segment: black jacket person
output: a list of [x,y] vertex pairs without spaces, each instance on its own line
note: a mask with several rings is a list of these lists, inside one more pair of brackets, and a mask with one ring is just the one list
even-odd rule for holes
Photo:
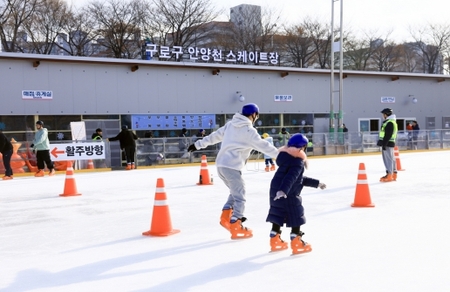
[[136,144],[135,140],[139,139],[138,138],[133,132],[128,130],[128,128],[126,125],[122,126],[122,130],[117,136],[110,138],[108,138],[108,141],[119,141],[121,149],[124,150],[127,162],[126,170],[134,169],[135,167],[135,160]]
[[12,169],[10,163],[13,152],[13,148],[12,144],[2,132],[0,130],[0,153],[2,154],[4,167],[5,169],[5,174],[3,178],[1,179],[6,180],[8,180],[13,178],[13,174]]

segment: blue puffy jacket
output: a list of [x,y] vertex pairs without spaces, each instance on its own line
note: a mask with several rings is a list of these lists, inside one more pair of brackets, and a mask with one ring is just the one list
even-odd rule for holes
[[[317,188],[319,185],[319,180],[303,176],[304,170],[304,161],[300,158],[291,156],[289,153],[281,151],[280,152],[276,160],[278,168],[271,182],[270,191],[270,209],[266,221],[277,224],[281,226],[285,223],[287,227],[296,227],[305,224],[306,220],[304,216],[304,209],[302,205],[302,199],[300,195],[304,186],[313,187]],[[282,198],[275,201],[274,200],[276,193],[281,190],[287,195],[287,198]]]

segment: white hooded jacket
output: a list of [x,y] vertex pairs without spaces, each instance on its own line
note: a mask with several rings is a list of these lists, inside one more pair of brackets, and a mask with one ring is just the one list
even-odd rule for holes
[[266,154],[274,158],[276,158],[278,154],[278,149],[272,145],[266,140],[262,139],[255,128],[253,126],[251,120],[247,117],[239,113],[236,113],[231,120],[222,127],[202,139],[195,142],[195,146],[198,150],[221,142],[222,144],[216,159],[216,163],[217,167],[223,167],[237,170],[241,170],[244,166],[250,154],[253,149]]

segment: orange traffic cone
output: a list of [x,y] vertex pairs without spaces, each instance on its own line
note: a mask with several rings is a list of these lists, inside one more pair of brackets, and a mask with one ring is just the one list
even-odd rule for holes
[[399,155],[399,150],[397,146],[395,146],[394,149],[394,154],[396,161],[396,165],[397,171],[403,171],[406,169],[402,169]]
[[92,161],[91,159],[89,160],[88,161],[87,169],[94,169],[93,159]]
[[150,230],[142,233],[143,235],[148,236],[166,236],[174,234],[180,232],[180,230],[172,229],[172,226],[169,209],[167,202],[167,197],[164,188],[164,182],[162,178],[158,178],[157,183],[155,195],[155,201],[154,203],[152,220]]
[[199,181],[197,184],[198,185],[212,185],[213,183],[209,174],[209,172],[207,164],[207,160],[206,155],[202,155],[201,160],[201,168],[200,172]]
[[82,194],[78,193],[74,176],[74,172],[71,161],[67,161],[66,177],[65,181],[64,190],[63,194],[60,194],[60,196],[78,196]]
[[364,163],[360,163],[359,165],[359,169],[355,194],[354,203],[350,206],[355,207],[374,207],[374,204],[372,204],[370,194],[369,186],[367,181],[367,177]]

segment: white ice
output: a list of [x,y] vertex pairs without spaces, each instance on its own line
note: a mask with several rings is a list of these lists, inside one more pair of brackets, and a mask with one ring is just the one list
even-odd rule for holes
[[[214,179],[214,185],[196,186],[200,172],[200,165],[104,172],[75,172],[76,187],[81,196],[62,197],[66,177],[64,173],[44,178],[18,177],[10,181],[0,181],[0,291],[227,291],[450,291],[450,175],[450,151],[400,152],[401,171],[396,182],[379,183],[384,170],[380,154],[322,158],[310,157],[310,167],[305,173],[327,184],[327,190],[305,188],[302,195],[308,223],[301,228],[305,233],[304,239],[312,245],[313,252],[292,257],[290,250],[269,254],[269,233],[272,225],[265,221],[268,209],[268,189],[273,173],[263,172],[263,162],[249,162],[243,174],[247,186],[246,225],[254,231],[253,239],[231,240],[228,232],[218,224],[221,209],[228,195],[227,189],[217,176],[215,165],[210,163],[207,169]],[[150,230],[157,178],[164,178],[172,226],[181,233],[165,237],[145,237],[141,233]],[[373,208],[351,208],[355,198],[359,163],[365,165]],[[282,238],[288,239],[290,229],[283,228]]]

